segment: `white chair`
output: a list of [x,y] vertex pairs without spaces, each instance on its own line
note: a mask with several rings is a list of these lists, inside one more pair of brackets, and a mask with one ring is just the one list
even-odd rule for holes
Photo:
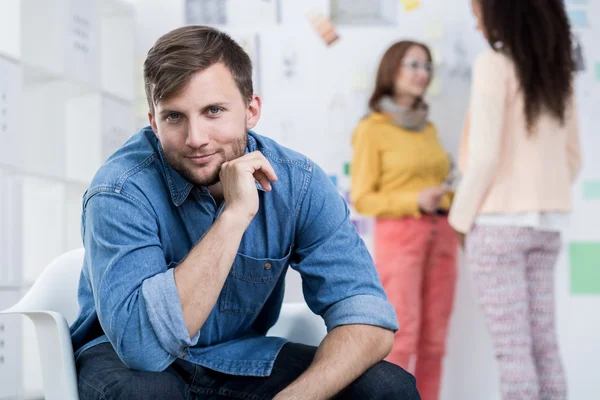
[[[20,314],[28,317],[34,322],[40,356],[45,400],[78,400],[77,377],[70,335],[69,326],[75,319],[78,313],[77,290],[83,261],[84,249],[78,249],[66,253],[58,257],[47,266],[31,288],[17,304],[10,308],[0,312],[0,314]],[[292,341],[312,345],[318,345],[326,333],[326,328],[321,318],[313,314],[304,303],[284,303],[278,323],[268,332],[270,336],[285,337]]]

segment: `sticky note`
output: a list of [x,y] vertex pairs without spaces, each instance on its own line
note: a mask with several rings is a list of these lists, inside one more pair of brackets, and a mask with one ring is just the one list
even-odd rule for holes
[[427,93],[431,96],[436,97],[440,95],[442,91],[442,79],[438,76],[434,76],[433,80],[430,85]]
[[444,25],[440,22],[436,21],[433,21],[426,23],[425,27],[426,31],[426,35],[429,40],[439,40],[443,39],[444,35]]
[[570,275],[570,281],[571,293],[575,295],[594,294],[600,294],[600,242],[574,242],[569,245]]
[[585,10],[569,10],[568,13],[569,19],[573,27],[578,28],[588,27],[588,18],[587,11]]
[[360,218],[361,219],[353,219],[351,220],[355,228],[357,233],[362,236],[370,233],[370,225],[368,220]]
[[344,194],[344,198],[346,202],[348,205],[352,205],[352,203],[350,191],[345,191]]
[[350,85],[353,91],[365,91],[368,89],[369,85],[369,78],[367,74],[365,72],[361,71],[356,71],[352,73]]
[[345,163],[344,166],[344,174],[347,176],[351,175],[350,174],[350,163]]
[[401,2],[403,6],[405,11],[409,12],[414,10],[419,7],[421,6],[420,0],[401,0]]
[[434,65],[438,66],[444,63],[444,59],[443,54],[440,48],[434,47],[432,50],[432,54]]
[[583,195],[584,199],[589,200],[600,200],[600,180],[595,180],[591,181],[584,181],[583,186]]

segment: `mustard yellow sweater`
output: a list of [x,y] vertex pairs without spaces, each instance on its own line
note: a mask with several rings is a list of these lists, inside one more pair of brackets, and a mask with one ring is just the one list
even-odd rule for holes
[[[427,188],[442,185],[450,172],[450,160],[438,139],[436,128],[429,122],[423,132],[416,132],[403,129],[389,121],[387,117],[379,113],[373,113],[360,122],[353,135],[353,159],[351,167],[351,196],[355,209],[363,215],[384,218],[410,217],[419,218],[420,214],[418,202],[419,191]],[[450,208],[452,193],[447,193],[442,199],[439,209],[446,210]]]

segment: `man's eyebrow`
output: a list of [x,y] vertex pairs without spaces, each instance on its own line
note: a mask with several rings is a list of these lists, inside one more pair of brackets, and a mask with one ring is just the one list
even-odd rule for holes
[[223,101],[221,102],[215,102],[208,104],[204,107],[201,109],[205,110],[212,107],[227,107],[231,104],[229,102]]

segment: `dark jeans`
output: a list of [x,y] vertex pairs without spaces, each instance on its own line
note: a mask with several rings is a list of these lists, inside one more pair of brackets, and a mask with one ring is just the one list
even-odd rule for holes
[[[96,399],[108,400],[117,399],[129,400],[144,399],[167,399],[171,400],[184,399],[213,399],[217,400],[230,399],[264,400],[273,398],[276,394],[286,387],[308,368],[316,352],[316,347],[293,343],[289,343],[284,346],[276,359],[272,373],[269,377],[245,377],[228,375],[210,370],[178,358],[169,368],[162,372],[143,372],[128,369],[118,357],[111,344],[103,343],[86,350],[78,359],[77,364],[79,394],[81,400]],[[414,377],[396,365],[383,361],[371,368],[344,390],[337,399],[373,399],[420,400]]]

